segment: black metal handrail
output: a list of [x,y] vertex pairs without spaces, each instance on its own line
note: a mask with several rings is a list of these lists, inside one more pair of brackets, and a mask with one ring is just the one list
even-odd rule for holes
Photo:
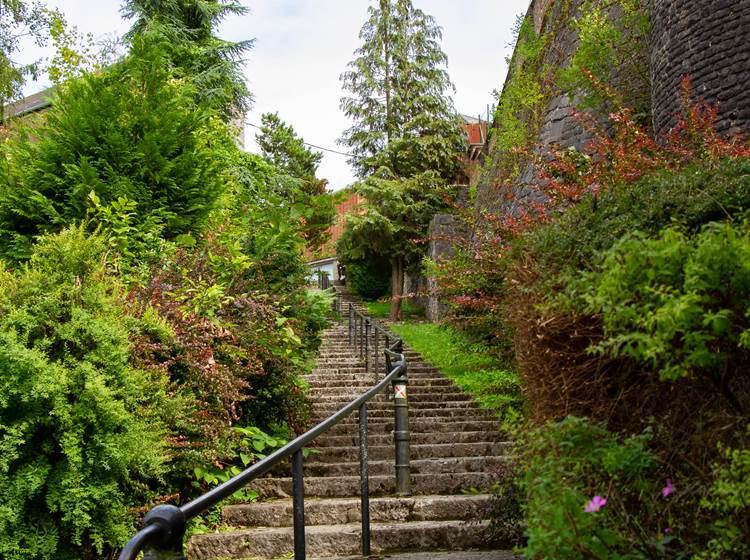
[[[362,517],[362,555],[370,555],[369,475],[367,449],[367,403],[392,383],[394,393],[396,465],[396,490],[402,495],[410,492],[408,408],[406,399],[407,367],[401,339],[391,334],[358,311],[349,303],[349,342],[357,349],[357,341],[352,339],[352,317],[362,325],[374,326],[373,332],[382,334],[395,341],[384,347],[386,375],[369,390],[309,430],[234,477],[199,497],[181,506],[159,505],[150,510],[143,520],[143,527],[126,545],[117,560],[135,560],[140,552],[144,552],[144,560],[183,560],[183,540],[187,521],[207,511],[286,459],[292,458],[294,540],[294,560],[305,560],[304,492],[303,475],[303,448],[339,423],[356,409],[359,413],[361,501]],[[366,371],[370,372],[369,351],[369,339],[360,338],[360,355],[366,355]],[[341,294],[337,292],[335,306],[340,313],[342,303]]]

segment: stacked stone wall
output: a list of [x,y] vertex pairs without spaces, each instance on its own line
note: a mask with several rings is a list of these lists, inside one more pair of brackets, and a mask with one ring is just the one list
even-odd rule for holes
[[657,133],[664,133],[674,126],[681,105],[679,95],[682,78],[687,75],[691,78],[694,92],[711,103],[719,105],[719,133],[747,132],[750,122],[750,0],[652,0],[650,61],[652,76],[652,110],[654,118],[654,128]]

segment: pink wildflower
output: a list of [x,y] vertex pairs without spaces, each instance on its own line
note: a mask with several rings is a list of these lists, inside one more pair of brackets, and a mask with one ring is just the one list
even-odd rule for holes
[[662,490],[662,496],[666,498],[668,496],[675,491],[674,490],[673,484],[671,479],[667,479],[666,481],[666,485]]
[[584,511],[588,513],[600,511],[599,510],[606,505],[607,499],[597,495],[596,495],[585,505]]

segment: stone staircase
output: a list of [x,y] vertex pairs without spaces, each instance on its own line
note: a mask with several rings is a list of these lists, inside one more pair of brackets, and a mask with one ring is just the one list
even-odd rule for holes
[[[383,393],[368,404],[368,438],[372,552],[380,554],[401,551],[463,551],[492,547],[485,539],[486,513],[492,496],[484,492],[499,479],[497,473],[505,461],[509,443],[501,440],[497,421],[412,350],[405,348],[408,366],[409,419],[411,434],[411,497],[394,496],[395,489],[393,429],[393,402]],[[316,440],[313,453],[305,459],[304,474],[307,555],[311,558],[332,558],[357,557],[360,550],[360,512],[357,414],[353,415]],[[293,546],[290,466],[286,466],[268,477],[256,480],[250,486],[260,494],[259,502],[224,506],[221,518],[232,529],[192,537],[188,547],[189,559],[291,558]],[[374,384],[376,372],[367,372],[348,344],[347,325],[337,324],[326,330],[317,366],[307,378],[313,409],[313,425],[349,403]],[[492,558],[511,558],[510,553],[498,551]],[[463,558],[459,552],[449,558]],[[341,311],[346,319],[348,306]],[[382,378],[385,370],[376,373]]]

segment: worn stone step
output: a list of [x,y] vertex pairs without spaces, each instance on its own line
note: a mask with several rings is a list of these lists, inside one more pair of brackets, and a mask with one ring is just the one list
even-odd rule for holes
[[[387,553],[383,556],[377,557],[381,560],[523,560],[522,556],[517,554],[511,549],[493,549],[487,550],[477,550],[443,551],[417,552],[402,552]],[[363,556],[357,556],[343,557],[339,556],[335,558],[329,557],[322,558],[322,557],[309,558],[308,560],[363,560]]]
[[[461,408],[437,408],[421,409],[413,403],[409,407],[409,417],[410,421],[419,419],[424,416],[438,419],[443,422],[456,420],[457,421],[465,421],[486,419],[490,419],[494,418],[492,412],[484,409],[463,407]],[[390,407],[379,410],[370,410],[368,413],[368,421],[377,422],[381,420],[389,420],[394,417],[394,409]],[[325,409],[319,409],[313,408],[311,415],[311,421],[316,424],[320,422],[334,414],[339,408]],[[358,422],[358,414],[354,414],[345,420],[351,423]]]
[[[453,419],[448,422],[441,418],[422,417],[417,419],[411,419],[409,426],[411,433],[422,433],[472,431],[490,431],[499,429],[497,420],[470,420],[466,421]],[[344,435],[357,433],[355,420],[347,419],[328,430],[327,435]],[[393,420],[382,419],[378,422],[368,421],[368,431],[375,433],[391,432],[394,428]]]
[[[374,498],[370,500],[370,518],[373,523],[395,521],[402,522],[440,520],[468,520],[485,518],[494,497],[489,494],[472,494],[470,495],[442,496],[441,495]],[[292,499],[225,506],[222,510],[222,520],[231,527],[283,527],[292,525]],[[305,525],[329,525],[361,522],[361,501],[359,497],[325,499],[313,498],[305,500]]]
[[[403,523],[371,523],[371,546],[373,554],[416,549],[421,551],[472,548],[487,546],[486,535],[489,522],[469,522],[458,520],[442,521],[419,521]],[[188,546],[188,555],[191,559],[200,560],[236,558],[256,558],[269,559],[289,554],[293,549],[293,534],[291,528],[272,527],[237,530],[203,534],[192,537]],[[309,526],[306,530],[306,550],[309,555],[324,556],[356,555],[361,549],[361,527],[359,523],[344,524]]]
[[[500,441],[502,437],[498,429],[494,431],[475,431],[410,433],[410,441],[411,445],[426,444],[461,443],[493,441]],[[357,433],[343,435],[324,435],[313,441],[312,448],[331,447],[359,446],[359,437]],[[388,433],[368,433],[368,445],[393,445],[393,433]]]
[[[492,471],[498,473],[503,464],[507,464],[508,460],[507,456],[484,456],[480,457],[459,457],[420,459],[411,459],[410,464],[410,473],[417,474],[462,473]],[[317,462],[313,456],[305,466],[305,475],[317,477],[322,476],[328,477],[349,476],[355,476],[359,474],[359,462]],[[387,475],[395,476],[395,466],[392,447],[391,459],[385,460],[370,460],[369,465],[370,476]]]
[[[436,458],[486,456],[504,455],[508,450],[508,446],[502,442],[490,441],[488,442],[454,443],[442,444],[420,444],[410,445],[411,460]],[[334,462],[338,461],[353,462],[358,460],[358,447],[348,446],[337,447],[329,446],[315,449],[320,452],[308,459],[317,462]],[[391,459],[394,455],[394,445],[371,445],[368,449],[368,456],[372,461]]]
[[[419,406],[424,406],[430,402],[438,404],[447,402],[460,403],[473,403],[471,396],[457,391],[446,391],[436,392],[432,391],[424,392],[415,392],[409,391],[408,398],[409,403],[417,402]],[[338,405],[342,403],[349,403],[361,395],[356,393],[333,395],[323,394],[315,397],[315,404],[323,406],[327,404],[334,405]],[[393,406],[393,401],[390,397],[391,392],[389,391],[380,394],[369,401],[368,407],[375,405],[384,405]]]
[[[438,403],[450,402],[459,403],[469,403],[474,402],[471,396],[457,391],[446,391],[436,392],[432,391],[424,392],[410,392],[408,394],[408,399],[409,403],[418,403],[419,407],[431,402]],[[322,406],[327,404],[336,405],[342,403],[349,403],[361,395],[356,393],[347,394],[329,395],[325,394],[315,397],[315,404],[319,404]],[[377,404],[393,406],[393,401],[390,391],[379,394],[368,402],[368,407]]]
[[[346,366],[342,367],[331,368],[324,370],[314,370],[309,374],[302,377],[310,384],[319,384],[324,385],[333,380],[345,380],[372,384],[381,380],[386,375],[385,370],[376,372],[373,371],[367,372],[362,368],[354,368]],[[414,383],[438,379],[449,379],[437,372],[411,372],[408,379],[409,384]]]
[[[477,403],[473,401],[433,400],[425,401],[413,398],[409,399],[408,406],[410,417],[418,417],[418,414],[411,414],[425,409],[429,411],[441,409],[462,410],[468,412],[482,410]],[[370,401],[367,405],[368,417],[374,419],[393,414],[394,410],[394,400],[382,401]],[[324,403],[318,403],[312,406],[313,416],[319,416],[330,415],[339,410],[351,401],[343,400],[338,402],[332,401],[328,401]],[[358,418],[356,411],[355,418]]]
[[[469,488],[488,489],[498,480],[498,474],[489,472],[471,472],[465,473],[411,474],[411,487],[413,495],[448,494],[455,494]],[[360,479],[358,475],[333,477],[304,477],[305,495],[312,497],[349,497],[359,495]],[[258,478],[247,486],[258,492],[261,498],[286,498],[292,495],[291,477]],[[376,475],[369,477],[370,495],[375,496],[391,495],[395,493],[395,477],[391,475]]]
[[[324,379],[320,379],[310,380],[308,377],[307,382],[320,381],[321,387],[314,387],[315,391],[311,390],[312,395],[321,390],[340,388],[344,389],[349,388],[359,390],[366,390],[370,388],[374,385],[374,377],[371,381],[361,380],[356,380],[348,382],[341,380],[332,379],[328,380]],[[453,386],[452,380],[442,377],[425,377],[421,378],[410,378],[408,383],[409,387],[414,387],[425,388],[435,386]]]
[[[465,421],[473,419],[487,419],[494,418],[493,412],[485,409],[464,407],[456,408],[422,408],[411,406],[409,408],[409,416],[410,420],[425,417],[439,418],[443,421],[454,418]],[[373,410],[368,412],[368,418],[375,420],[382,418],[389,418],[393,416],[393,409],[383,409],[381,410]],[[337,409],[323,410],[314,410],[311,416],[313,422],[319,422],[333,414]]]
[[[330,385],[320,386],[310,386],[306,394],[314,403],[317,398],[325,396],[349,396],[353,395],[358,396],[370,390],[376,384],[371,382],[340,382],[334,381]],[[408,394],[422,394],[434,392],[434,394],[452,393],[456,393],[456,387],[446,383],[428,384],[411,385],[407,386],[407,390]],[[381,394],[392,393],[391,387],[385,387]]]
[[[420,399],[410,399],[408,407],[411,416],[412,412],[429,411],[444,409],[470,411],[479,409],[478,403],[471,401],[435,400],[424,401]],[[394,401],[370,401],[367,406],[368,416],[374,418],[381,416],[386,416],[393,413],[394,409]],[[314,414],[332,414],[341,408],[341,403],[331,402],[315,403],[312,408]]]

